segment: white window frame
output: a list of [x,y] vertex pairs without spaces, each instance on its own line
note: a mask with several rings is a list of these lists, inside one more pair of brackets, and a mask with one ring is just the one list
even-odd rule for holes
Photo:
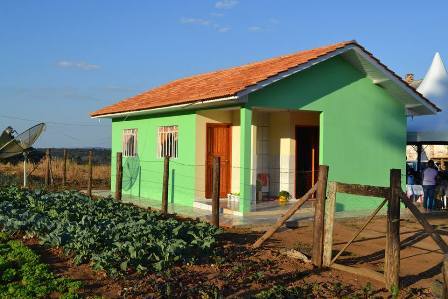
[[[157,158],[164,158],[165,154],[171,158],[178,158],[178,148],[179,144],[178,133],[178,125],[172,125],[168,126],[162,126],[158,127],[157,132]],[[165,142],[162,141],[165,140]]]
[[[124,157],[133,157],[137,156],[137,146],[138,130],[134,128],[132,129],[123,129],[122,138],[122,152]],[[133,142],[129,142],[131,138],[133,138]]]

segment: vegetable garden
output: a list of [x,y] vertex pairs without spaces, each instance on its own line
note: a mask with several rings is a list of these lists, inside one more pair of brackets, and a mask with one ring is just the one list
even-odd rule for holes
[[161,271],[172,265],[180,263],[193,263],[206,259],[213,253],[214,247],[219,230],[207,223],[195,221],[182,221],[172,218],[167,218],[154,211],[144,210],[131,205],[117,202],[110,199],[103,199],[93,200],[88,197],[77,192],[65,191],[52,193],[39,190],[34,191],[15,187],[0,188],[0,226],[5,231],[10,233],[19,232],[38,237],[42,243],[54,247],[62,247],[67,254],[73,254],[75,264],[90,263],[95,270],[104,270],[111,276],[118,276],[124,273],[156,271]]

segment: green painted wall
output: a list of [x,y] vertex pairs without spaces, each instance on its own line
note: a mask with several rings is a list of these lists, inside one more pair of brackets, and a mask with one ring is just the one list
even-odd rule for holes
[[[350,64],[341,58],[336,57],[271,85],[250,95],[248,106],[310,110],[322,112],[320,117],[321,133],[321,149],[320,162],[330,166],[329,179],[349,183],[367,184],[385,186],[389,185],[389,169],[394,168],[401,168],[404,175],[405,160],[406,128],[405,106],[389,96],[384,89],[375,85],[367,78]],[[337,194],[337,210],[359,210],[369,209],[380,204],[378,199]]]
[[[169,193],[169,202],[192,206],[195,196],[195,162],[196,116],[194,112],[187,114],[157,115],[150,116],[131,117],[124,119],[113,119],[112,124],[112,156],[111,191],[115,190],[116,152],[122,152],[122,133],[124,129],[138,129],[138,159],[132,158],[123,158],[123,194],[128,194],[134,196],[139,196],[153,200],[161,200],[163,169],[163,159],[157,157],[157,131],[159,126],[166,126],[177,125],[179,139],[178,143],[179,157],[171,159],[170,166]],[[127,190],[126,186],[132,185],[128,183],[130,177],[135,178],[135,183]],[[140,165],[140,171],[135,171]],[[128,172],[126,167],[131,168]]]

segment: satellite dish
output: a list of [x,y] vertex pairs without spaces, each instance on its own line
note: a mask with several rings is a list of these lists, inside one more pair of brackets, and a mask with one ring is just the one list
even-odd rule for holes
[[138,156],[134,156],[136,157],[128,157],[125,162],[123,166],[123,171],[122,186],[123,190],[128,191],[133,187],[137,180],[140,172],[140,161]]
[[24,154],[24,187],[26,187],[27,180],[26,169],[26,162],[28,154],[32,149],[32,146],[43,132],[45,130],[46,126],[43,122],[32,127],[18,135],[14,137],[15,129],[14,131],[11,127],[7,127],[0,136],[0,160],[12,157],[20,154]]

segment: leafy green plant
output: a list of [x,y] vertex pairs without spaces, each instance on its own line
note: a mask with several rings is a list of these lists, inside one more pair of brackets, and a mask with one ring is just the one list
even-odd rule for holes
[[53,293],[59,293],[62,298],[78,298],[77,290],[82,286],[80,282],[71,280],[64,278],[57,278],[54,274],[50,272],[48,266],[40,262],[38,257],[34,252],[19,241],[13,240],[7,241],[2,233],[0,240],[0,298],[41,298],[48,297]]
[[171,218],[166,218],[158,212],[141,209],[132,205],[118,202],[111,199],[92,200],[81,193],[68,191],[58,192],[34,191],[12,187],[0,189],[0,226],[4,231],[12,233],[20,231],[33,235],[37,235],[42,243],[54,247],[61,247],[68,253],[74,255],[75,264],[90,263],[94,269],[103,270],[113,276],[125,273],[156,271],[161,271],[177,263],[195,263],[214,254],[214,247],[219,230],[205,222],[193,221],[181,221]]
[[366,285],[363,290],[356,290],[350,285],[341,284],[340,282],[332,283],[334,284],[324,282],[320,283],[312,282],[314,283],[305,283],[302,285],[290,287],[282,285],[276,285],[269,289],[263,291],[252,297],[259,298],[330,298],[373,298],[375,291],[370,284]]
[[389,291],[390,291],[391,295],[391,296],[393,299],[398,298],[400,290],[398,286],[394,285],[393,285]]
[[281,285],[277,285],[271,288],[260,292],[254,296],[257,299],[271,299],[282,298],[286,298],[286,297],[288,293],[288,289],[285,287]]
[[258,283],[262,281],[262,280],[265,276],[263,272],[259,271],[255,272],[249,276],[249,280],[252,281],[254,281]]
[[283,190],[279,192],[278,197],[283,197],[287,199],[287,200],[291,199],[291,194],[287,191]]
[[363,287],[362,291],[365,298],[370,298],[373,294],[373,290],[372,286],[370,282],[366,282],[368,283]]

